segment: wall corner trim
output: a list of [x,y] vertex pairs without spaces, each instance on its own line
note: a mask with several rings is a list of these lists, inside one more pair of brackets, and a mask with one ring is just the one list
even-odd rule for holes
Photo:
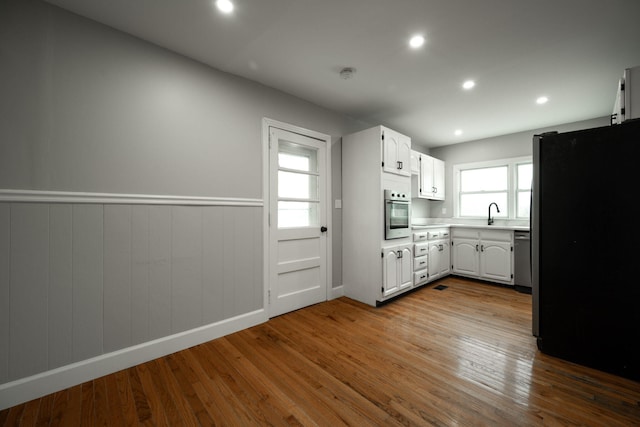
[[331,288],[330,292],[330,296],[329,299],[332,300],[344,296],[344,287],[342,285]]

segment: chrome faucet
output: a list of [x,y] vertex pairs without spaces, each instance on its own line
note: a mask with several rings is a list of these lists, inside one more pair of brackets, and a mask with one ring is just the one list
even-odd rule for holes
[[488,211],[488,225],[492,225],[494,221],[494,220],[491,216],[491,206],[494,205],[495,205],[497,213],[500,213],[499,207],[498,207],[497,203],[493,202],[489,204]]

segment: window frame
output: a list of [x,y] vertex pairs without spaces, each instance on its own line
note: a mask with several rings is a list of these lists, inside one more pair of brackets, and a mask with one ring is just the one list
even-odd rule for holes
[[460,190],[461,182],[460,173],[465,170],[490,168],[507,166],[507,205],[506,209],[507,215],[498,219],[507,220],[528,220],[531,218],[521,217],[517,217],[518,189],[517,165],[532,163],[532,156],[522,156],[513,158],[499,159],[479,162],[455,164],[453,166],[453,200],[454,218],[465,219],[486,219],[486,216],[460,216],[461,199],[460,201],[461,192]]

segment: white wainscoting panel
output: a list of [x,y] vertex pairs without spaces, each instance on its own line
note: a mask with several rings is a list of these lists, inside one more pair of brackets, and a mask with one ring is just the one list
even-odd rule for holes
[[[0,202],[0,398],[12,383],[23,384],[30,377],[56,372],[51,378],[59,378],[66,368],[98,357],[102,360],[112,354],[132,353],[138,347],[214,324],[224,325],[229,319],[260,318],[263,304],[262,204],[251,201],[234,205],[227,199],[219,205],[204,205],[203,199],[192,205],[161,204],[61,203],[31,199],[27,202]],[[154,356],[163,346],[154,344]],[[171,338],[174,343],[193,341]]]

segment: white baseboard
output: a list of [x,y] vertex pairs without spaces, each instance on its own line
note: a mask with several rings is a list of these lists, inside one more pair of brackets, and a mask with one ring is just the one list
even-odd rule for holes
[[86,382],[178,351],[266,322],[268,318],[264,309],[255,311],[208,325],[127,348],[68,365],[21,379],[0,385],[0,410],[4,409]]
[[344,289],[342,285],[340,286],[331,288],[329,299],[331,300],[344,296]]

